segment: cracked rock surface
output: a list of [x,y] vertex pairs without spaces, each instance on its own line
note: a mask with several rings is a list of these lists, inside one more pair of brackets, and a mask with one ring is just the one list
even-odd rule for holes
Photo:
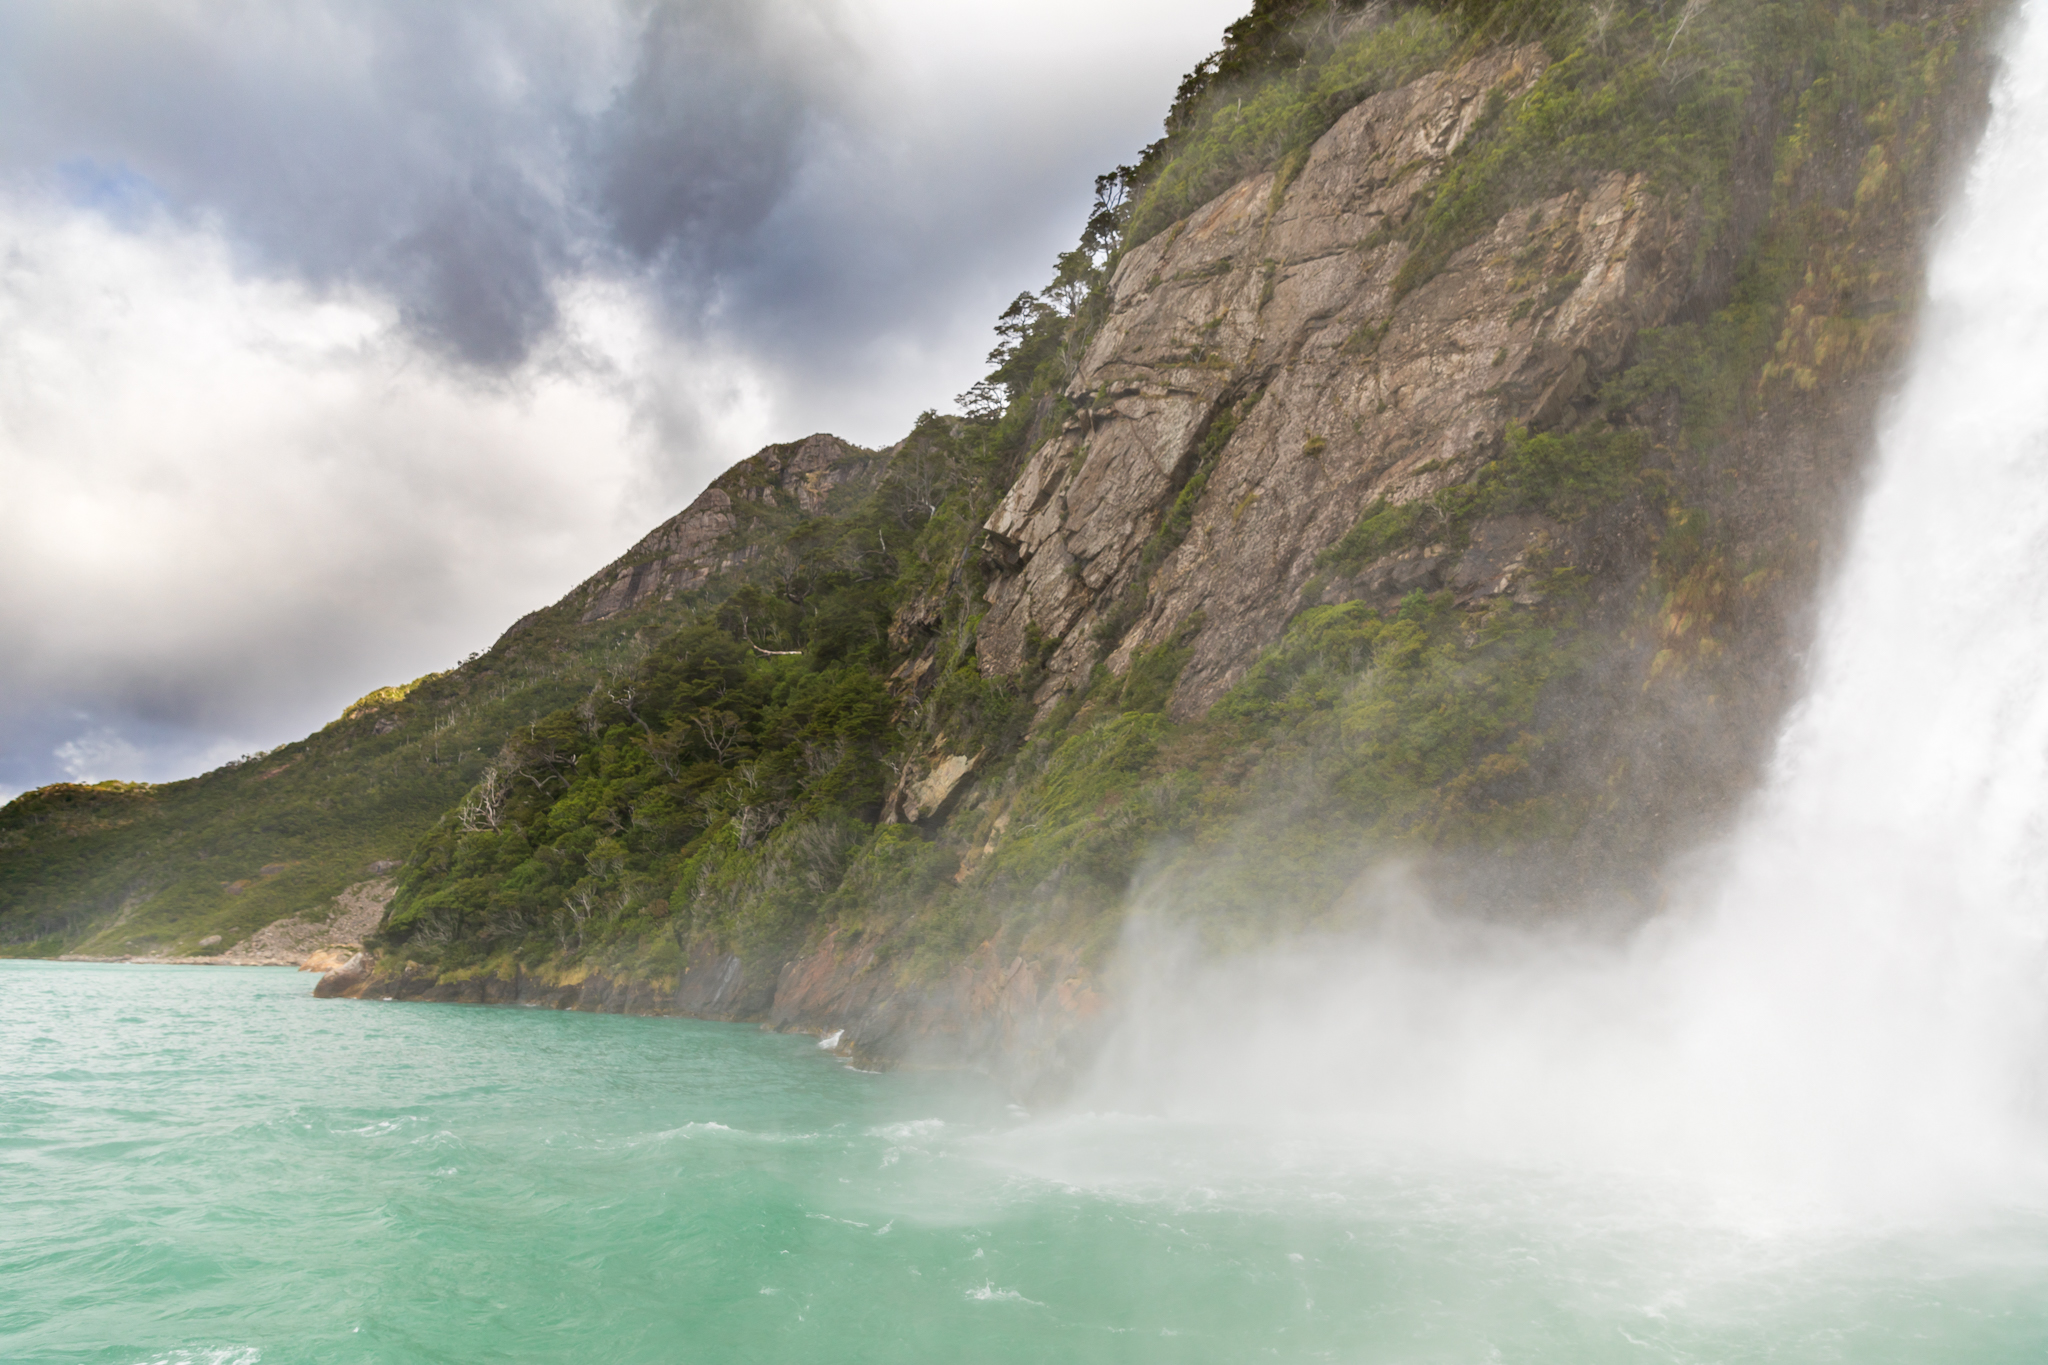
[[[1495,95],[1524,91],[1544,70],[1539,47],[1505,49],[1363,101],[1328,130],[1291,183],[1254,175],[1122,259],[1111,282],[1111,310],[1067,390],[1079,414],[1037,450],[987,524],[1001,565],[979,639],[984,669],[1006,674],[1025,664],[1029,631],[1058,642],[1037,701],[1043,708],[1086,681],[1105,621],[1114,633],[1106,661],[1120,674],[1135,652],[1165,642],[1198,610],[1203,622],[1170,709],[1183,718],[1212,704],[1298,609],[1318,552],[1341,538],[1375,500],[1411,501],[1470,477],[1497,452],[1506,425],[1567,427],[1639,330],[1664,323],[1689,290],[1699,218],[1690,196],[1651,197],[1642,178],[1613,172],[1587,188],[1514,210],[1409,293],[1394,292],[1409,248],[1397,238]],[[1484,529],[1470,553],[1371,566],[1382,591],[1451,585],[1465,598],[1516,592],[1518,565],[1569,562],[1569,539],[1522,524]],[[1226,407],[1258,395],[1215,457],[1187,535],[1142,584],[1134,584],[1146,544],[1194,471],[1205,433]],[[1142,592],[1144,608],[1119,620],[1117,606]]]

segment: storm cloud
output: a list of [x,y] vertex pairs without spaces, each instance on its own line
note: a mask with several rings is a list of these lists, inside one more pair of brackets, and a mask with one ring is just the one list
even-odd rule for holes
[[290,274],[313,286],[360,285],[388,294],[419,337],[476,366],[514,366],[558,320],[552,282],[567,271],[605,266],[608,252],[698,275],[728,261],[776,203],[800,164],[808,131],[835,116],[853,56],[817,6],[730,0],[647,7],[582,4],[422,5],[406,0],[179,6],[87,1],[11,8],[0,22],[0,47],[9,53],[0,153],[14,172],[51,175],[58,190],[131,213],[157,206],[183,221],[219,223],[251,268]]
[[1077,1],[966,7],[910,0],[860,5],[813,0],[475,4],[50,0],[0,9],[0,632],[0,794],[49,779],[179,775],[310,730],[369,688],[442,666],[581,579],[756,445],[824,429],[879,445],[977,378],[993,314],[1073,240],[1094,175],[1149,141],[1174,84],[1242,4],[1135,0],[1107,14]]

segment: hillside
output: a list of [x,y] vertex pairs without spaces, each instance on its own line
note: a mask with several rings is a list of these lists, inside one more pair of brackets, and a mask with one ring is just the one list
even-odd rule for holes
[[1474,914],[1653,913],[1668,861],[1714,830],[1749,788],[1796,680],[1810,602],[1840,534],[1881,397],[1908,344],[1926,233],[1982,116],[1994,6],[1825,3],[1353,5],[1262,0],[1182,87],[1161,142],[1098,181],[1097,213],[1046,289],[1011,305],[986,382],[879,454],[820,437],[752,457],[564,601],[517,624],[490,652],[259,760],[166,787],[46,788],[0,811],[0,938],[18,952],[177,950],[266,923],[400,860],[397,897],[367,956],[323,991],[693,1013],[836,1031],[862,1056],[974,1062],[1026,1086],[1061,1069],[1116,984],[1104,975],[1132,907],[1193,923],[1218,948],[1374,913],[1391,868],[1442,905]]
[[[753,498],[790,463],[792,480],[821,487],[870,467],[876,456],[828,438],[766,449],[720,477],[690,508],[555,604],[516,622],[491,649],[441,673],[369,694],[313,736],[189,780],[158,785],[132,783],[62,784],[29,792],[0,809],[0,955],[182,955],[206,951],[213,935],[229,946],[284,916],[317,910],[350,887],[388,873],[470,788],[514,728],[586,698],[596,680],[633,665],[659,636],[689,620],[685,611],[666,609],[645,567],[658,542],[677,565],[701,548],[700,579],[752,554],[742,546],[727,561],[709,546],[733,521],[709,510]],[[632,629],[622,629],[610,619],[629,604],[635,609]]]

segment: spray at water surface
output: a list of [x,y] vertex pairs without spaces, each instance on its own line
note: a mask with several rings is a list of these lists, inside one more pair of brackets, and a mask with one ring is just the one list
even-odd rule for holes
[[1883,423],[1864,506],[1823,610],[1807,695],[1785,726],[1763,791],[1680,903],[1621,945],[1445,921],[1392,869],[1360,891],[1377,929],[1224,964],[1197,962],[1159,928],[1135,930],[1131,1006],[1082,1103],[1222,1121],[1258,1113],[1291,1133],[1318,1127],[1351,1135],[1355,1151],[1474,1158],[1682,1182],[1778,1216],[1898,1214],[2036,1200],[2048,1184],[2048,1129],[2041,1117],[2048,913],[2048,433],[2048,277],[2037,256],[2039,224],[2048,220],[2048,15],[2037,0],[2016,17],[1982,146],[1934,249],[1915,354]]

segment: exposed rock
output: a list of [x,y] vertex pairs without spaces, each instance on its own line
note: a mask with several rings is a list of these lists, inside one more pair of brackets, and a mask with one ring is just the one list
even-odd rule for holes
[[[1546,59],[1536,46],[1500,51],[1361,102],[1325,134],[1276,203],[1272,175],[1251,177],[1123,259],[1111,283],[1112,308],[1068,391],[1091,405],[1086,420],[1040,446],[986,528],[1015,566],[990,586],[979,655],[988,671],[1010,673],[1024,665],[1028,626],[1058,640],[1040,705],[1083,683],[1094,659],[1093,632],[1131,582],[1147,540],[1192,469],[1204,431],[1228,403],[1263,393],[1222,448],[1185,540],[1155,571],[1148,610],[1123,633],[1107,660],[1120,673],[1134,651],[1164,642],[1199,609],[1204,621],[1172,702],[1176,716],[1205,709],[1278,634],[1323,548],[1340,538],[1374,500],[1410,501],[1469,477],[1494,453],[1505,424],[1568,425],[1596,380],[1616,368],[1636,331],[1665,321],[1690,287],[1698,214],[1690,196],[1651,198],[1644,179],[1614,172],[1590,187],[1512,212],[1408,295],[1393,292],[1407,249],[1387,233],[1413,211],[1496,90],[1514,94],[1540,75]],[[1451,565],[1428,552],[1380,568],[1388,591],[1440,586]]]
[[410,960],[391,968],[368,961],[361,972],[345,964],[345,976],[330,972],[315,993],[324,997],[381,998],[451,1003],[516,1004],[583,1012],[676,1015],[721,1020],[760,1019],[766,1015],[774,999],[774,980],[749,972],[738,957],[720,953],[690,966],[680,979],[614,977],[603,971],[579,968],[566,975],[528,972],[515,962],[511,978],[482,972],[442,976],[436,969]]
[[1562,564],[1558,557],[1566,546],[1565,528],[1550,519],[1532,513],[1487,518],[1473,528],[1471,541],[1463,556],[1449,570],[1446,581],[1462,603],[1511,594],[1519,601],[1533,601],[1535,590],[1525,583],[1531,574]]
[[[64,955],[57,960],[158,965],[257,966],[293,966],[305,970],[329,972],[360,952],[360,941],[377,928],[396,888],[390,879],[382,878],[355,884],[333,898],[331,911],[322,917],[305,914],[281,918],[218,954],[174,956],[140,955]],[[220,934],[199,939],[198,947],[212,947],[223,941]]]
[[397,886],[388,876],[352,885],[332,899],[330,913],[316,918],[310,912],[277,920],[221,954],[223,960],[239,963],[301,966],[313,950],[338,946],[355,947],[378,926]]
[[822,512],[834,490],[872,478],[882,466],[882,458],[822,432],[799,442],[767,447],[720,476],[686,509],[654,529],[622,557],[577,588],[566,600],[583,603],[580,618],[585,623],[615,617],[651,600],[664,600],[704,584],[714,573],[747,561],[756,550],[733,542],[742,520],[736,511],[736,499],[768,506],[786,505],[807,516]]
[[840,1052],[866,1062],[976,1068],[986,1071],[1026,1101],[1055,1091],[1069,1081],[1103,1022],[1104,999],[1094,978],[1072,954],[1001,959],[988,944],[936,982],[907,984],[891,964],[877,962],[873,939],[847,946],[835,932],[812,951],[787,963],[773,980],[754,980],[738,957],[723,953],[692,965],[678,981],[616,979],[596,970],[561,979],[528,974],[515,966],[512,978],[485,974],[446,978],[414,961],[383,970],[364,954],[354,954],[315,985],[315,996],[489,1004],[513,1003],[586,1012],[684,1015],[708,1019],[762,1020],[778,1030],[823,1033],[841,1029]]
[[858,1059],[885,1060],[893,1064],[966,1066],[987,1072],[1026,1102],[1060,1088],[1070,1077],[1102,1021],[1103,999],[1093,978],[1070,953],[1037,959],[1013,955],[1005,962],[988,944],[936,982],[906,986],[899,973],[876,961],[873,940],[843,946],[836,931],[815,950],[783,967],[767,1022],[771,1027],[793,1031],[843,1030],[839,1047]]
[[[1572,430],[1643,328],[1704,318],[1730,298],[1735,272],[1784,187],[1773,156],[1791,86],[1759,91],[1715,242],[1700,250],[1701,199],[1685,190],[1653,196],[1640,176],[1586,177],[1569,193],[1518,208],[1400,297],[1404,233],[1494,94],[1526,89],[1543,71],[1540,50],[1500,51],[1364,102],[1336,123],[1290,182],[1253,176],[1119,261],[1106,320],[1073,370],[1070,421],[1035,448],[986,525],[982,562],[993,577],[978,647],[984,669],[1012,673],[1053,642],[1041,708],[1089,676],[1103,623],[1116,621],[1110,668],[1202,621],[1171,706],[1179,718],[1206,707],[1274,639],[1315,578],[1325,603],[1448,590],[1462,603],[1537,602],[1553,569],[1573,568],[1597,583],[1611,650],[1578,694],[1561,698],[1549,763],[1627,776],[1602,794],[1622,806],[1636,792],[1704,812],[1742,789],[1788,698],[1776,688],[1793,668],[1751,670],[1746,697],[1641,681],[1653,644],[1620,620],[1639,602],[1665,509],[1646,494],[1561,522],[1528,511],[1409,531],[1402,549],[1325,579],[1315,561],[1378,499],[1407,504],[1469,479],[1500,451],[1506,425]],[[700,950],[679,977],[561,963],[542,975],[375,965],[351,954],[327,993],[751,1020],[824,1035],[862,1062],[963,1065],[990,1071],[1027,1096],[1058,1082],[1102,1025],[1104,988],[1061,949],[1015,954],[987,944],[934,977],[922,977],[885,931],[864,926],[747,959]],[[1685,495],[1734,533],[1732,563],[1763,549],[1777,569],[1742,580],[1749,658],[1761,657],[1817,575],[1828,517],[1841,513],[1895,349],[1905,341],[1918,242],[1939,201],[1933,185],[1864,208],[1856,168],[1867,160],[1852,128],[1840,156],[1806,156],[1792,174],[1834,177],[1841,192],[1794,184],[1790,202],[1831,216],[1769,369],[1790,374],[1724,449],[1686,447]],[[589,620],[609,619],[746,560],[749,518],[814,513],[879,456],[796,455],[816,439],[748,460],[566,603]],[[974,763],[940,740],[898,776],[886,817],[935,823],[970,790]],[[931,833],[963,883],[1001,855],[1015,801],[1021,833],[1032,821],[1016,790],[985,792],[988,808]],[[909,657],[888,680],[900,704],[929,692],[942,592],[900,603],[888,641]],[[1149,538],[1203,460],[1206,487],[1185,538],[1137,585]],[[1572,855],[1584,866],[1635,859],[1654,841],[1621,820]],[[1680,429],[1675,400],[1667,412],[1642,403],[1627,418],[1669,455]],[[1601,749],[1585,736],[1606,731],[1655,737],[1655,745]],[[1212,451],[1204,439],[1233,407],[1231,438]],[[1604,703],[1617,696],[1644,708],[1621,725]],[[1668,847],[1687,814],[1657,814]],[[1056,893],[1060,869],[1024,895]]]
[[964,790],[966,781],[977,765],[980,756],[933,754],[921,762],[906,766],[898,785],[887,800],[883,818],[885,823],[915,823],[942,818]]
[[315,985],[313,994],[318,998],[330,998],[359,991],[369,978],[374,961],[366,954],[358,950],[339,966],[327,972]]

